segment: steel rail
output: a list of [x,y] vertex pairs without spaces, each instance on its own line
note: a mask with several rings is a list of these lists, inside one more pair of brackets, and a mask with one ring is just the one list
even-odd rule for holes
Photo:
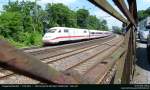
[[[98,55],[101,55],[101,58],[99,57],[99,59],[95,61],[98,61],[99,60],[99,63],[101,60],[100,59],[106,57],[106,55],[114,53],[112,52],[115,49],[111,47],[114,47],[116,45],[112,44],[110,45],[108,44],[108,42],[101,45],[105,45],[105,46],[108,46],[106,48],[101,49],[101,51],[99,51],[98,53],[90,57],[90,58],[87,59],[87,60],[84,60],[84,62],[79,63],[65,70],[69,70],[73,68],[80,67],[81,66],[81,67],[84,66],[86,64],[86,62],[89,62],[92,59],[93,62],[96,56],[97,57]],[[118,43],[121,42],[121,40],[117,41],[116,43]],[[106,53],[104,55],[102,53]],[[89,65],[88,68],[90,69]],[[111,43],[110,41],[109,43]],[[108,53],[108,52],[110,52]],[[113,40],[112,40],[113,41]],[[116,48],[115,48],[116,49]],[[92,64],[91,64],[92,65]],[[80,69],[81,69],[81,68]],[[85,73],[86,73],[86,72]]]
[[[112,41],[114,41],[116,37],[115,36],[112,40],[108,40],[107,42],[103,42],[102,44],[102,42],[91,44],[93,45],[89,45],[85,47],[77,48],[76,50],[72,50],[71,52],[64,53],[56,55],[55,56],[55,57],[59,55],[59,56],[62,55],[63,55],[63,57],[57,58],[55,61],[55,59],[51,61],[46,62],[49,63],[57,61],[71,56],[75,55],[79,53],[81,53],[88,50],[93,49],[99,46],[104,45],[108,42]],[[54,56],[50,57],[48,58],[53,58]],[[65,55],[65,54],[69,54],[70,55]],[[43,61],[43,60],[42,59],[42,61]],[[44,59],[44,61],[45,61],[45,60]]]
[[[88,75],[89,73],[90,71],[91,75],[93,73],[94,75],[94,72],[97,77],[95,77],[95,79],[93,79],[93,77],[92,76],[91,80],[93,84],[94,82],[98,84],[102,82],[102,81],[109,71],[113,65],[118,59],[120,57],[124,51],[124,49],[122,48],[117,49],[119,46],[120,48],[120,44],[121,46],[123,41],[119,41],[117,45],[115,46],[112,46],[112,49],[114,47],[114,50],[111,50],[115,52],[113,54],[113,52],[109,54],[110,56],[103,59],[89,70],[85,73],[83,77],[88,78],[85,76],[91,77]],[[100,72],[96,72],[97,70],[95,69],[99,69]],[[94,81],[92,80],[96,80]]]

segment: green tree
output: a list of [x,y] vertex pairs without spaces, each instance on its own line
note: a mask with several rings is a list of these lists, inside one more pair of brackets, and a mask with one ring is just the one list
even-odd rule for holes
[[34,31],[35,33],[37,31],[42,32],[42,28],[43,28],[41,20],[41,16],[40,16],[42,11],[41,6],[37,5],[35,5],[35,2],[31,2],[27,1],[28,2],[21,2],[22,6],[22,11],[21,11],[23,15],[23,22],[24,26],[23,24],[25,31],[30,32]]
[[105,20],[101,20],[99,19],[95,16],[90,15],[88,18],[88,27],[86,28],[91,29],[100,30],[104,30],[104,31],[108,30],[107,23],[107,21]]
[[80,9],[76,12],[77,14],[77,25],[82,28],[87,28],[88,24],[89,11],[85,9]]
[[92,15],[88,17],[88,23],[87,28],[90,29],[95,29],[96,30],[101,29],[99,25],[100,24],[100,20],[95,16],[92,16]]
[[3,8],[5,11],[10,12],[14,12],[21,11],[21,4],[20,6],[18,1],[15,2],[11,2],[7,5],[4,5]]
[[148,16],[150,15],[143,10],[140,11],[138,11],[138,20],[140,21],[144,19]]
[[113,32],[118,34],[122,34],[122,29],[117,26],[112,26]]
[[[4,11],[0,16],[0,34],[4,36],[6,38],[11,39],[9,40],[13,42],[12,43],[16,42],[23,43],[26,45],[33,45],[37,43],[36,41],[41,40],[41,35],[38,33],[42,33],[43,24],[41,20],[42,16],[42,10],[40,6],[34,7],[36,6],[34,2],[26,1],[28,2],[19,2],[15,1],[17,2],[11,2],[7,5],[4,5]],[[37,38],[38,37],[40,38]]]
[[4,36],[4,37],[11,38],[12,38],[17,41],[18,39],[18,33],[23,30],[22,21],[21,23],[22,19],[22,15],[18,12],[5,12],[1,14],[0,19],[0,34]]
[[138,20],[140,21],[144,19],[149,16],[150,16],[150,7],[145,10],[142,10],[138,11]]
[[71,10],[66,6],[60,3],[56,4],[49,4],[47,5],[46,10],[48,13],[49,18],[49,22],[50,26],[49,24],[50,27],[55,26],[61,26],[72,27],[76,27],[76,20],[75,16],[76,18],[74,11]]
[[99,26],[101,26],[101,29],[105,31],[108,31],[107,21],[106,20],[102,20]]

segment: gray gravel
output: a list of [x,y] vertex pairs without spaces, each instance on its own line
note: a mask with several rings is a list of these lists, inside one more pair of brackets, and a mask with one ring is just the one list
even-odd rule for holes
[[5,80],[0,80],[0,84],[36,84],[40,82],[38,81],[37,81],[22,75],[16,75],[9,77]]

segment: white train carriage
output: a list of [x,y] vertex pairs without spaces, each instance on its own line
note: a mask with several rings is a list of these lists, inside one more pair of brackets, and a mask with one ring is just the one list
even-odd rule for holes
[[47,31],[43,38],[43,43],[57,43],[63,41],[77,40],[88,39],[89,39],[89,31],[85,29],[79,29],[73,28],[59,27],[53,27],[55,28],[51,28],[48,30]]
[[94,30],[90,30],[90,38],[95,38],[104,37],[105,35],[103,31]]
[[43,38],[43,43],[53,43],[51,44],[56,43],[58,43],[62,41],[72,41],[77,40],[90,39],[102,37],[108,36],[109,34],[112,35],[107,31],[100,31],[96,30],[80,29],[75,28],[59,27],[53,27],[55,28],[51,28],[48,30],[47,31]]
[[90,32],[91,36],[90,34],[91,38],[95,38],[104,37],[112,35],[112,32],[108,31],[102,31],[94,30],[90,30],[91,34]]
[[112,32],[108,31],[103,31],[104,35],[104,36],[108,36],[112,35]]

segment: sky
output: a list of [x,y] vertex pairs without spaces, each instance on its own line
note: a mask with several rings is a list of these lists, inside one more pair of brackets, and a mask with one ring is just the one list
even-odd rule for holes
[[[110,30],[112,26],[116,26],[121,27],[122,25],[122,23],[118,20],[114,18],[108,14],[103,11],[99,8],[92,4],[87,0],[39,0],[36,2],[44,8],[47,3],[62,3],[66,5],[71,9],[74,10],[78,10],[79,8],[83,8],[88,9],[91,15],[96,15],[97,17],[101,19],[105,19],[107,22],[108,27],[109,25]],[[148,8],[149,6],[150,8],[150,0],[137,0],[138,11],[139,10],[144,10]],[[0,12],[2,9],[2,5],[7,4],[9,0],[5,0],[0,0]],[[113,0],[107,0],[112,6],[119,11],[119,10],[114,4],[112,1]],[[36,1],[34,0],[27,0],[28,1]],[[17,1],[15,0],[10,0],[11,1]],[[18,0],[21,1],[22,1],[22,0]],[[25,2],[26,0],[24,0]]]

